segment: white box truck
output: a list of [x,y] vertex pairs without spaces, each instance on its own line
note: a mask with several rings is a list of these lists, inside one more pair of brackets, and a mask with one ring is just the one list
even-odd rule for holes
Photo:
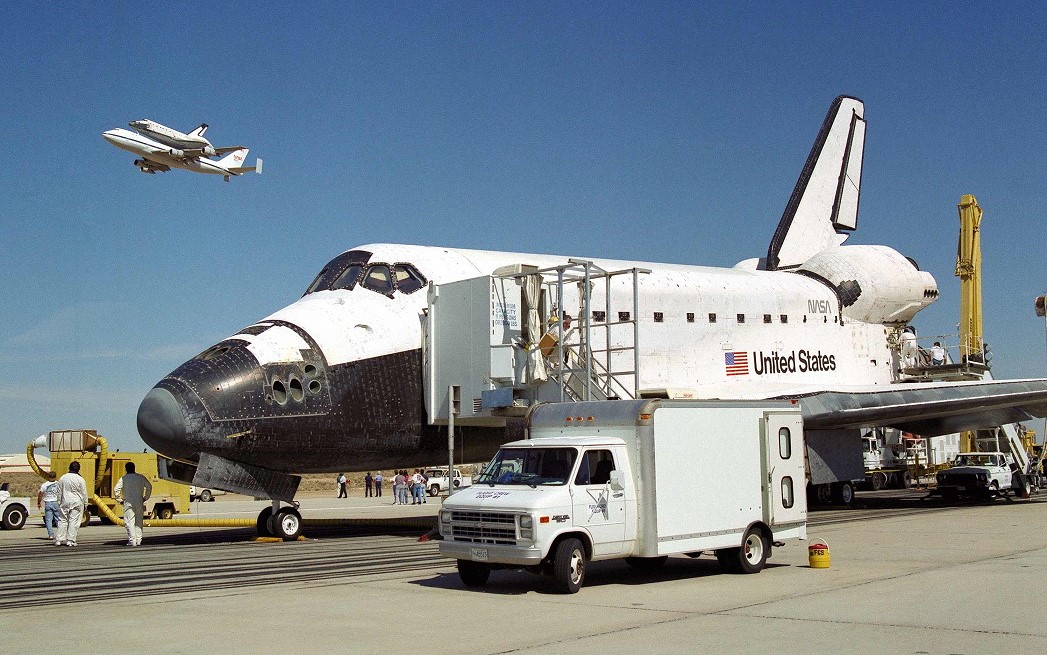
[[788,401],[715,401],[625,400],[538,404],[527,415],[527,439],[504,444],[472,486],[449,497],[439,514],[441,555],[456,559],[460,579],[468,586],[483,586],[494,568],[520,568],[553,576],[562,592],[575,593],[582,587],[588,562],[622,558],[638,568],[661,566],[669,555],[714,552],[722,567],[733,572],[756,573],[764,567],[772,547],[789,538],[806,539],[805,455],[800,407]]

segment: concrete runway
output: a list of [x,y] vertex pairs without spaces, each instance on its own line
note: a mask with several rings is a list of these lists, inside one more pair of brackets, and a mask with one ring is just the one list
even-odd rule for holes
[[[769,568],[754,576],[722,574],[713,558],[672,558],[662,571],[643,574],[619,562],[592,564],[582,592],[568,596],[556,593],[545,579],[522,572],[494,572],[484,591],[467,590],[460,584],[452,561],[439,558],[436,543],[416,540],[424,530],[413,526],[310,528],[305,542],[258,543],[251,529],[147,529],[143,547],[126,547],[124,529],[95,523],[82,530],[77,549],[51,546],[37,518],[20,531],[0,531],[0,632],[4,653],[50,653],[64,644],[152,653],[254,653],[261,651],[375,653],[406,649],[459,654],[518,653],[976,653],[1035,652],[1047,649],[1047,624],[1038,600],[1047,581],[1047,494],[1031,501],[955,507],[920,501],[914,492],[863,493],[856,508],[811,512],[809,535],[827,540],[833,564],[829,570],[809,569],[805,541],[775,549]],[[440,504],[394,507],[364,499],[307,498],[302,502],[305,518],[354,515],[377,518],[433,516]],[[194,504],[194,512],[230,516],[254,516],[265,504],[225,497],[209,505]]]

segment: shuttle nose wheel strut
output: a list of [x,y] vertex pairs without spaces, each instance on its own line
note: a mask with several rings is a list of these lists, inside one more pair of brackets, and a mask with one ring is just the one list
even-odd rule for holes
[[302,518],[298,509],[300,505],[296,500],[291,506],[281,507],[281,501],[274,500],[271,507],[267,507],[260,512],[256,523],[256,527],[259,535],[265,537],[276,537],[288,541],[293,541],[301,534],[302,526]]

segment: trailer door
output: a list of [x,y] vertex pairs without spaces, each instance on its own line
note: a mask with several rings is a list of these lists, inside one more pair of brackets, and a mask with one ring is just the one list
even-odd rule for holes
[[765,412],[761,439],[765,465],[765,485],[763,490],[765,523],[772,526],[806,521],[807,512],[806,503],[803,432],[801,415],[796,412]]

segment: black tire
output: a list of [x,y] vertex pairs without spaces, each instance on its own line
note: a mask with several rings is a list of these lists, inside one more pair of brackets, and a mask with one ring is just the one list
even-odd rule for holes
[[292,507],[286,507],[279,510],[276,515],[270,519],[270,529],[274,536],[282,539],[285,541],[291,541],[296,540],[301,533],[302,529],[302,518],[299,512]]
[[490,575],[490,567],[486,564],[469,560],[464,560],[458,559],[457,566],[459,576],[464,585],[468,587],[480,587],[486,584]]
[[721,566],[728,572],[750,574],[759,572],[764,568],[770,553],[771,544],[762,530],[756,527],[750,527],[744,534],[741,547],[724,549],[716,551],[717,558]]
[[832,485],[826,484],[815,484],[808,487],[808,496],[810,503],[818,505],[829,505],[832,501]]
[[899,488],[903,489],[907,489],[911,488],[912,484],[912,479],[911,475],[909,471],[904,471],[899,474]]
[[703,551],[693,551],[695,552],[691,552],[685,553],[686,556],[690,558],[700,558],[703,553]]
[[577,593],[584,583],[585,573],[587,563],[585,550],[580,540],[576,538],[568,538],[558,543],[554,557],[553,570],[554,576],[561,591],[565,593]]
[[4,529],[11,530],[21,529],[24,525],[27,519],[27,513],[21,504],[10,504],[4,511],[0,524]]
[[274,536],[269,523],[272,516],[272,507],[265,507],[259,514],[256,523],[256,529],[259,535],[263,537],[270,537]]
[[172,519],[174,515],[174,511],[172,507],[164,505],[154,508],[154,512],[157,518],[163,520],[167,520]]
[[625,562],[630,566],[638,570],[645,571],[653,571],[661,568],[666,562],[669,556],[659,556],[655,557],[626,557]]
[[211,502],[215,499],[210,489],[204,489],[199,496],[199,500],[202,502]]
[[854,491],[852,483],[848,481],[842,481],[844,482],[833,483],[832,488],[833,499],[837,504],[850,505],[854,498]]
[[870,486],[872,490],[877,491],[881,490],[888,485],[885,473],[873,473],[869,479]]
[[428,492],[429,496],[433,497],[437,496],[440,492],[440,486],[437,484],[433,484],[429,487]]

